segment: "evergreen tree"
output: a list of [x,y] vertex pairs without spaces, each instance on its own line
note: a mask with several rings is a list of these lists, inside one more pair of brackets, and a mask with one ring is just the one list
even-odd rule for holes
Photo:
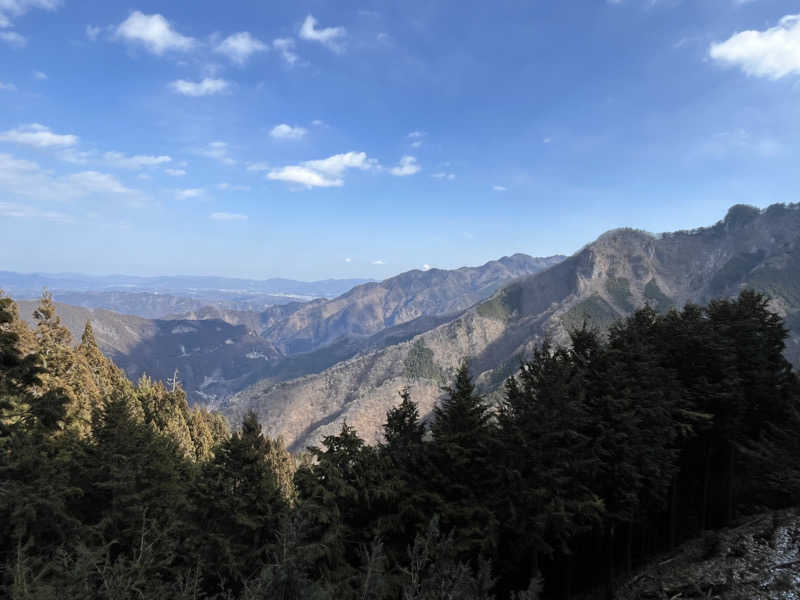
[[442,500],[440,510],[441,524],[445,531],[454,531],[455,541],[464,556],[476,557],[482,553],[490,555],[495,551],[496,520],[491,508],[492,496],[496,493],[494,459],[494,428],[488,406],[476,390],[470,375],[467,361],[463,361],[457,372],[452,386],[444,388],[445,395],[433,411],[431,454],[434,468],[432,475],[434,488]]
[[216,449],[212,460],[203,467],[201,476],[193,493],[193,539],[197,548],[201,549],[200,562],[213,573],[212,579],[219,586],[226,585],[239,592],[247,581],[257,576],[273,551],[287,507],[278,484],[276,476],[269,463],[270,443],[264,436],[255,414],[250,413],[244,418],[240,431],[235,432]]

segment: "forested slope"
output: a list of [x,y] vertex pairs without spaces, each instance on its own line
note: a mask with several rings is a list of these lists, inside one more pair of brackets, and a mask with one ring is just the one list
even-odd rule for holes
[[[628,575],[686,539],[734,523],[741,516],[800,504],[800,382],[784,355],[787,330],[764,296],[747,290],[739,296],[660,314],[648,307],[611,326],[606,337],[587,326],[574,330],[564,346],[541,345],[505,385],[502,403],[495,409],[477,392],[466,363],[461,363],[427,425],[422,422],[412,391],[404,392],[382,418],[384,443],[369,446],[349,424],[298,460],[262,432],[255,415],[247,414],[232,435],[216,415],[188,407],[180,386],[155,384],[144,378],[134,385],[99,352],[89,326],[76,349],[45,298],[32,331],[18,318],[12,301],[0,297],[0,595],[16,600],[63,598],[321,599],[488,600],[588,597],[611,598]],[[413,366],[424,372],[424,359]]]

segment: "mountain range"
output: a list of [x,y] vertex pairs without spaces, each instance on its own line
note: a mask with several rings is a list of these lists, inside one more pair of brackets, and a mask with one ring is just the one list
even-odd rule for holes
[[337,297],[357,285],[371,281],[364,279],[333,279],[311,282],[282,279],[253,280],[216,277],[173,276],[151,277],[138,277],[122,275],[96,276],[77,274],[26,274],[0,270],[0,288],[17,299],[37,299],[46,287],[58,302],[88,308],[101,308],[121,313],[156,319],[187,313],[211,306],[223,309],[251,311],[261,311],[270,306],[314,299]]
[[657,235],[633,229],[620,229],[607,232],[570,257],[538,273],[516,279],[487,299],[408,339],[354,356],[317,373],[285,381],[267,379],[245,389],[218,407],[236,420],[247,410],[255,410],[268,433],[281,436],[296,451],[338,430],[344,420],[355,427],[368,442],[378,440],[387,409],[398,402],[398,392],[407,386],[423,414],[430,411],[461,359],[468,357],[482,392],[495,395],[506,377],[517,369],[521,360],[545,339],[566,342],[569,330],[585,321],[601,329],[647,303],[661,312],[691,302],[703,303],[718,297],[733,296],[746,286],[761,290],[772,296],[772,308],[782,315],[790,332],[786,353],[795,365],[800,361],[800,205],[774,205],[762,210],[739,204],[730,209],[724,219],[710,227]]
[[[91,321],[101,348],[134,379],[145,373],[156,379],[163,380],[173,376],[176,370],[191,400],[216,406],[224,404],[231,395],[258,381],[279,381],[317,372],[359,353],[382,347],[425,331],[490,295],[501,286],[519,277],[538,272],[560,261],[564,257],[536,258],[518,254],[474,267],[467,267],[451,271],[436,269],[411,271],[378,283],[366,282],[331,300],[322,299],[271,306],[262,311],[236,310],[217,305],[198,308],[173,318],[149,319],[57,303],[57,311],[77,340],[87,320]],[[20,301],[20,315],[30,321],[36,301]]]
[[[634,229],[619,229],[607,232],[571,256],[539,258],[518,254],[474,267],[451,270],[413,270],[379,282],[363,282],[333,298],[271,305],[262,310],[242,310],[224,303],[197,305],[167,318],[153,319],[61,304],[56,309],[77,339],[86,321],[91,319],[100,347],[134,379],[144,373],[162,381],[177,372],[192,402],[206,404],[225,413],[234,424],[249,410],[255,411],[268,434],[281,437],[296,451],[336,431],[345,419],[369,442],[378,439],[386,411],[398,401],[398,392],[407,387],[424,415],[430,411],[461,360],[467,356],[481,391],[496,398],[503,382],[543,339],[566,343],[569,330],[586,322],[601,329],[647,303],[659,311],[734,295],[747,286],[769,293],[773,309],[782,315],[790,332],[786,354],[795,365],[800,364],[800,205],[774,205],[762,210],[737,204],[715,226],[657,235]],[[20,314],[29,320],[36,302],[20,301]],[[175,295],[174,309],[185,307],[188,296]]]

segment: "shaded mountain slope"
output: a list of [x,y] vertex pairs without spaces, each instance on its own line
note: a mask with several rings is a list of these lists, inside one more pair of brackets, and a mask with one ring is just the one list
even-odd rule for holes
[[797,364],[800,353],[800,206],[773,205],[764,211],[737,205],[714,227],[657,236],[627,228],[608,232],[567,259],[538,274],[519,279],[457,317],[414,338],[346,360],[318,374],[283,382],[263,381],[239,393],[223,408],[236,419],[248,409],[255,409],[270,435],[282,435],[296,450],[337,430],[344,419],[369,441],[377,439],[387,409],[397,402],[397,391],[408,385],[423,414],[430,410],[440,394],[439,386],[448,379],[461,357],[471,356],[473,369],[485,391],[492,392],[518,367],[520,359],[546,338],[566,342],[568,329],[585,321],[602,328],[647,302],[661,311],[690,301],[704,302],[715,297],[735,295],[744,287],[753,286],[774,296],[773,307],[784,316],[791,332],[786,355]]
[[[87,321],[91,321],[99,347],[134,380],[145,373],[154,379],[163,381],[173,376],[177,368],[181,381],[193,401],[204,401],[235,392],[253,381],[247,377],[257,371],[256,367],[260,362],[273,360],[281,356],[274,346],[242,325],[232,325],[220,320],[150,320],[99,309],[89,309],[56,303],[56,311],[62,322],[71,331],[74,341],[78,341]],[[18,305],[21,318],[29,322],[39,302],[19,301]]]

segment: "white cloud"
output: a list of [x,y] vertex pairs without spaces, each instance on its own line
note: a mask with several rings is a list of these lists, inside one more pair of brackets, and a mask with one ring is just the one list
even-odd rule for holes
[[27,38],[18,33],[14,31],[5,31],[0,33],[0,41],[1,41],[16,49],[23,48],[27,43]]
[[432,268],[431,265],[427,264],[424,264],[421,270],[424,271],[428,271]]
[[188,96],[197,97],[217,94],[225,91],[229,86],[229,82],[222,79],[205,78],[198,82],[192,82],[180,79],[172,82],[169,85],[173,92]]
[[220,182],[222,183],[216,184],[216,188],[222,191],[228,191],[226,190],[235,191],[250,191],[252,187],[245,185],[235,184],[231,184],[227,182]]
[[180,199],[188,199],[200,197],[204,194],[204,190],[200,188],[194,188],[190,189],[176,190],[176,196]]
[[121,194],[128,194],[134,191],[126,187],[114,177],[111,175],[95,171],[84,171],[67,176],[67,179],[73,183],[83,188],[88,192],[112,193]]
[[244,31],[230,35],[215,47],[215,51],[226,55],[230,60],[242,66],[252,54],[268,50],[268,46],[253,36],[248,32]]
[[299,165],[292,165],[277,169],[273,169],[268,175],[269,179],[298,183],[306,187],[340,187],[344,183],[342,177],[347,169],[371,170],[379,168],[378,160],[367,158],[366,152],[350,152],[334,155],[324,159],[306,161]]
[[17,87],[13,84],[0,82],[0,91],[17,91]]
[[27,204],[23,205],[12,203],[0,202],[0,216],[12,218],[23,218],[40,219],[67,223],[74,222],[71,217],[61,212],[53,211],[44,211]]
[[545,137],[542,141],[543,144],[550,144],[552,140],[552,138],[548,137],[546,139]]
[[159,14],[147,15],[135,10],[129,17],[116,28],[116,36],[129,42],[141,44],[149,51],[157,55],[161,55],[167,51],[187,51],[194,47],[196,42],[193,38],[179,34],[163,16]]
[[93,42],[97,40],[99,36],[102,31],[102,28],[98,26],[86,25],[85,32],[88,39]]
[[365,152],[354,152],[350,152],[334,155],[325,159],[318,160],[306,161],[304,165],[313,169],[330,175],[337,176],[341,175],[346,169],[355,168],[363,170],[369,170],[378,166],[377,160],[368,158]]
[[437,173],[432,174],[432,177],[437,179],[448,180],[454,180],[456,176],[452,173],[441,172],[437,172]]
[[236,221],[247,220],[248,216],[243,214],[222,212],[216,212],[209,215],[209,219],[220,221]]
[[234,159],[230,157],[228,144],[226,142],[218,141],[210,142],[205,148],[196,149],[194,152],[199,155],[216,160],[227,165],[232,165],[236,163]]
[[38,80],[46,80],[48,79],[48,75],[41,71],[34,71],[33,73],[33,77]]
[[299,33],[300,38],[306,40],[319,42],[336,52],[342,52],[344,48],[342,42],[347,34],[344,27],[339,27],[317,28],[318,22],[310,13],[306,18],[301,27]]
[[353,262],[352,261],[352,258],[348,257],[344,259],[344,262],[349,263]]
[[500,185],[494,185],[492,189],[495,191],[502,192],[508,191],[508,188],[504,186]]
[[130,199],[135,199],[138,192],[128,188],[111,175],[94,171],[85,171],[63,176],[56,176],[44,170],[35,162],[18,159],[8,154],[0,154],[0,190],[3,195],[18,196],[61,203],[96,194],[124,194]]
[[175,169],[168,168],[164,169],[165,174],[178,177],[180,176],[184,176],[188,173],[185,170],[181,169]]
[[406,155],[402,157],[398,165],[390,169],[390,174],[397,176],[406,176],[415,174],[421,170],[421,167],[419,166],[415,157]]
[[272,180],[277,180],[300,184],[308,188],[315,187],[339,187],[343,185],[343,180],[340,178],[329,178],[315,171],[305,167],[299,166],[287,166],[282,168],[273,170],[268,173],[267,177]]
[[292,38],[276,38],[272,43],[274,48],[279,52],[286,63],[291,66],[295,65],[300,59],[297,53],[294,51],[295,47],[295,40]]
[[753,30],[743,31],[735,34],[725,41],[710,45],[709,57],[725,65],[738,67],[749,75],[777,79],[792,74],[800,74],[800,15],[787,15],[781,19],[778,25],[763,31]]
[[319,119],[316,119],[311,122],[312,126],[321,127],[327,126],[326,125],[325,121]]
[[423,138],[427,136],[427,132],[423,131],[411,131],[407,136],[411,141],[412,139],[411,146],[417,149],[423,145]]
[[268,163],[264,162],[258,162],[254,163],[249,163],[247,167],[247,171],[269,171],[272,167]]
[[58,8],[61,4],[61,0],[0,0],[0,28],[10,27],[13,18],[20,16],[32,9],[38,8],[52,11]]
[[306,135],[307,129],[297,126],[294,127],[287,124],[279,124],[270,131],[270,136],[276,139],[295,140],[300,139]]
[[47,127],[37,123],[33,123],[0,133],[0,141],[12,142],[41,148],[58,147],[67,147],[75,145],[78,141],[78,137],[71,134],[58,134],[54,133]]
[[375,260],[370,264],[377,265],[383,265],[387,264],[383,261],[385,260],[377,259],[379,260]]
[[143,155],[127,156],[118,152],[106,152],[103,156],[104,161],[110,166],[119,168],[134,169],[140,169],[145,167],[154,166],[165,163],[171,162],[171,157],[163,155],[161,156],[151,156]]

